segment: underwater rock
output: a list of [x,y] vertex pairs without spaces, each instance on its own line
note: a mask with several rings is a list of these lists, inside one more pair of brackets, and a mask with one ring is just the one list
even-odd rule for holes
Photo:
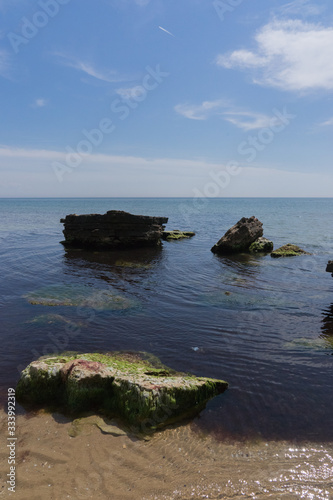
[[256,240],[263,235],[262,223],[255,217],[253,216],[249,218],[244,217],[240,220],[224,234],[224,235],[211,249],[212,252],[218,254],[230,254],[248,250],[251,244]]
[[173,230],[169,230],[171,231],[163,231],[162,238],[164,240],[168,241],[185,239],[186,238],[190,238],[194,236],[195,236],[195,232],[187,231]]
[[121,418],[132,430],[144,433],[162,426],[196,414],[203,409],[208,400],[224,392],[229,384],[222,380],[200,377],[175,371],[162,365],[158,359],[146,353],[112,353],[102,354],[94,353],[82,354],[64,353],[63,355],[43,357],[29,364],[22,372],[16,391],[17,401],[24,405],[40,405],[73,414],[94,410],[108,416]]
[[65,247],[109,249],[135,248],[149,246],[158,246],[160,243],[165,224],[169,221],[167,217],[153,217],[149,216],[135,215],[122,211],[112,210],[103,215],[99,214],[91,214],[81,215],[71,214],[60,220],[64,225],[63,233],[66,240],[62,242]]
[[33,305],[77,307],[84,307],[93,308],[97,310],[103,310],[122,311],[139,307],[139,303],[135,300],[119,294],[119,293],[104,289],[93,289],[87,286],[63,285],[50,285],[29,293],[25,297],[28,302]]
[[286,257],[302,255],[312,255],[296,245],[290,244],[286,244],[275,250],[271,253],[271,257],[277,258],[280,257]]
[[273,242],[263,237],[260,237],[250,245],[249,250],[250,252],[257,253],[269,253],[273,251]]

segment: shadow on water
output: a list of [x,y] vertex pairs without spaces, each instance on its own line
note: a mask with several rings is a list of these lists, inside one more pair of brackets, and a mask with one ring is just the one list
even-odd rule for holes
[[82,271],[88,271],[91,276],[99,278],[105,281],[112,281],[119,278],[124,281],[130,283],[148,274],[150,270],[154,270],[160,263],[163,257],[163,251],[160,246],[155,248],[143,248],[128,250],[114,251],[102,251],[67,249],[64,256],[65,272],[68,274],[81,276]]

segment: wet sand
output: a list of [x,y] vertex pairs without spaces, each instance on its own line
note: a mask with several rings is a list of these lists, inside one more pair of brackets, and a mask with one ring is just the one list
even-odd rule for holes
[[248,442],[218,441],[211,435],[202,435],[195,422],[159,432],[149,441],[137,440],[126,435],[117,437],[103,433],[93,424],[82,425],[80,434],[72,438],[73,422],[60,415],[52,415],[42,412],[17,415],[16,471],[16,493],[8,492],[4,477],[9,473],[7,439],[7,414],[1,410],[1,481],[0,498],[9,498],[19,500],[56,500],[75,499],[126,500],[231,499],[235,500],[247,498],[298,499],[333,499],[333,444],[319,444],[307,442],[297,444],[284,441],[262,441]]

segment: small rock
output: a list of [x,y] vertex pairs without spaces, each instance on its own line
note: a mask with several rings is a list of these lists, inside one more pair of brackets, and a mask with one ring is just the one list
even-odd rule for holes
[[170,231],[164,231],[162,235],[162,239],[167,241],[178,240],[189,238],[195,236],[195,232],[187,231],[174,230]]
[[296,245],[291,244],[287,244],[277,249],[271,253],[271,257],[277,258],[282,257],[286,257],[302,255],[312,255]]
[[269,253],[273,251],[273,242],[263,237],[260,237],[252,243],[249,248],[249,251],[255,253]]

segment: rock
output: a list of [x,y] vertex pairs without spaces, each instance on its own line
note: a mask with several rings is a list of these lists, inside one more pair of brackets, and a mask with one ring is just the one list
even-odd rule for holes
[[171,230],[173,231],[163,231],[162,238],[164,240],[170,241],[175,240],[179,240],[192,237],[195,236],[195,232],[185,231],[175,230]]
[[167,222],[169,218],[161,217],[154,217],[138,215],[134,215],[126,212],[113,210],[103,215],[98,214],[78,215],[68,215],[59,221],[64,224],[64,232],[65,239],[62,243],[67,247],[105,249],[132,248],[151,246],[156,246],[160,244],[164,226]]
[[57,356],[43,357],[29,364],[22,372],[16,391],[17,401],[25,405],[41,405],[72,414],[89,411],[103,412],[103,415],[121,418],[132,430],[142,433],[195,414],[202,410],[209,399],[225,391],[229,385],[225,381],[195,376],[174,371],[162,365],[158,359],[146,353],[116,353],[100,354],[96,353],[82,354],[67,353]]
[[297,246],[292,244],[287,244],[283,246],[282,246],[271,253],[271,257],[277,258],[280,257],[286,257],[302,255],[302,254],[307,255],[312,255],[309,253]]
[[329,261],[328,261],[326,269],[326,273],[327,272],[333,273],[333,261],[331,260]]
[[263,235],[262,223],[256,218],[253,216],[249,218],[244,217],[228,230],[225,234],[211,249],[212,253],[223,254],[229,254],[248,250],[251,244],[256,240]]
[[273,242],[263,237],[260,237],[250,245],[249,250],[250,252],[257,253],[269,253],[274,250],[273,249]]

